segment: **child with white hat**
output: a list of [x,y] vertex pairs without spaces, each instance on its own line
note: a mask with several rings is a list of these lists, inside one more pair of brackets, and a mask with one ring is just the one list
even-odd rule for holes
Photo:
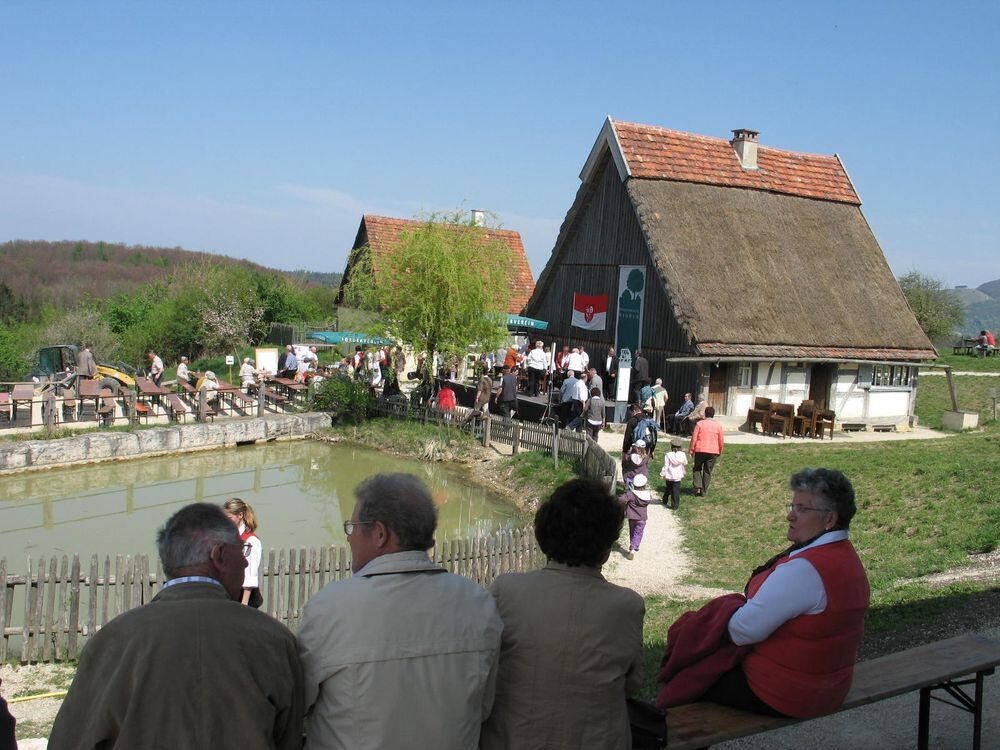
[[630,545],[627,559],[633,559],[634,555],[639,549],[647,519],[647,507],[651,500],[647,477],[643,474],[636,474],[631,480],[626,483],[626,491],[619,499],[625,506],[626,515],[629,525],[629,535]]

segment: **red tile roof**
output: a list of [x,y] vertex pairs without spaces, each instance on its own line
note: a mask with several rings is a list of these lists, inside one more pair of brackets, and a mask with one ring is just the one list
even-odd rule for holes
[[[513,253],[514,265],[507,312],[511,314],[520,314],[534,290],[534,281],[519,232],[510,230],[488,228],[484,229],[490,239],[502,242],[508,246]],[[394,218],[365,214],[362,221],[366,229],[368,244],[373,253],[373,264],[377,272],[379,254],[397,242],[403,231],[421,226],[425,222],[418,220]]]
[[805,197],[860,205],[860,201],[838,157],[799,153],[763,146],[758,147],[758,170],[743,169],[735,151],[728,140],[641,124],[613,121],[622,153],[634,178],[660,179],[756,189]]
[[933,359],[937,356],[935,350],[927,349],[863,348],[855,347],[829,347],[768,344],[745,344],[710,342],[698,342],[697,347],[702,356],[741,356],[754,357],[840,359],[865,359],[895,361],[912,361]]

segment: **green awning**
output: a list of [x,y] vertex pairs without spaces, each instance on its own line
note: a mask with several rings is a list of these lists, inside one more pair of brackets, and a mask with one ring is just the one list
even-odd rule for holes
[[366,346],[385,346],[392,345],[393,341],[385,338],[354,332],[317,331],[308,333],[306,337],[308,339],[321,341],[321,342],[334,345],[343,344],[352,344]]
[[525,329],[538,330],[542,331],[547,330],[548,322],[517,315],[507,315],[507,325],[508,329],[522,330]]

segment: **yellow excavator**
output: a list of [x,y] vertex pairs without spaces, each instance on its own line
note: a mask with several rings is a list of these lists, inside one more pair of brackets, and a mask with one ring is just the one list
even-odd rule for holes
[[[74,345],[55,345],[41,348],[36,352],[35,365],[29,376],[51,381],[64,380],[69,373],[76,373],[79,348]],[[116,379],[124,387],[131,388],[135,387],[135,369],[122,362],[111,364],[97,361],[97,377],[110,377]]]

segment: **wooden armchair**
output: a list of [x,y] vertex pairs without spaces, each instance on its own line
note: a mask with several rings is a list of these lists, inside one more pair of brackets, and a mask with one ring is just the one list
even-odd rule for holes
[[822,440],[824,431],[828,432],[832,440],[832,436],[835,420],[835,412],[827,409],[822,409],[816,411],[815,424],[815,431],[817,436]]
[[798,406],[798,412],[793,420],[792,429],[792,434],[796,436],[805,437],[815,437],[816,431],[815,425],[816,417],[816,409],[814,400],[805,400]]
[[754,401],[754,406],[748,410],[747,417],[747,422],[748,430],[752,432],[756,432],[756,425],[761,424],[764,431],[766,432],[766,426],[767,418],[770,412],[772,402],[770,398],[756,397]]
[[772,403],[770,412],[764,425],[764,432],[774,434],[780,432],[783,438],[790,435],[794,418],[794,407],[790,404]]

